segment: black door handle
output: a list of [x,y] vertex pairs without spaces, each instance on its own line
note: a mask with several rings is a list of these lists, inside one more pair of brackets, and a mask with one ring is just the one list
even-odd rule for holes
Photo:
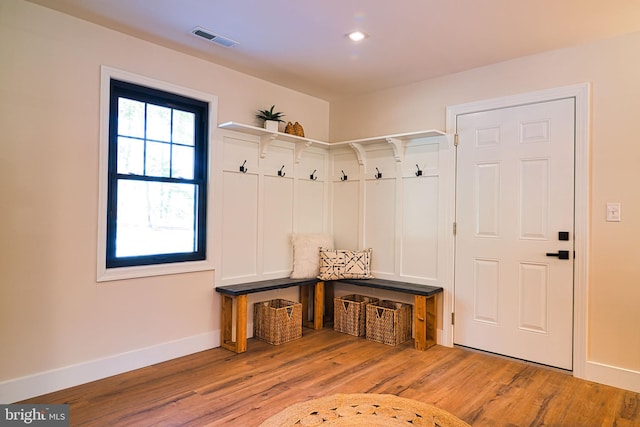
[[561,250],[557,252],[559,253],[546,253],[546,256],[553,257],[557,257],[560,259],[569,259],[569,251],[565,250]]

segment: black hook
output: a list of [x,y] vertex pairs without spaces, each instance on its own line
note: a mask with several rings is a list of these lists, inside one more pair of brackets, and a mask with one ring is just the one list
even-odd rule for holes
[[282,166],[278,172],[277,171],[278,176],[284,177],[285,176],[285,172],[284,174],[283,170],[285,166],[286,165],[282,165]]
[[422,176],[422,171],[419,166],[420,165],[416,164],[417,170],[415,173],[416,176]]
[[315,176],[316,170],[315,168],[314,170],[310,175],[310,180],[315,180],[313,181],[317,180],[317,178],[319,177]]
[[347,176],[342,169],[341,173],[342,171],[342,176],[340,177],[341,181],[345,181],[347,180]]
[[245,167],[246,161],[246,159],[241,166],[239,168],[240,172],[245,173],[249,170]]
[[382,178],[382,174],[376,166],[376,169],[377,173],[375,174],[375,178],[378,179]]

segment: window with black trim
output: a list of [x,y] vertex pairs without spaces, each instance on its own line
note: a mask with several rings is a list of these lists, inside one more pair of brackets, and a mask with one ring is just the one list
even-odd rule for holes
[[118,80],[112,79],[110,83],[107,216],[106,267],[111,268],[206,260],[207,162],[208,132],[208,104],[202,101]]

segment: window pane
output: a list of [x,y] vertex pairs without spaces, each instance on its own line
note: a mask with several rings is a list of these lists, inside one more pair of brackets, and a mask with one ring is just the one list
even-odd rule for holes
[[118,98],[118,135],[144,138],[145,112],[145,103],[124,98]]
[[171,110],[172,109],[151,104],[147,104],[147,139],[150,139],[169,142],[171,141]]
[[133,174],[144,175],[144,141],[137,139],[118,137],[117,172],[121,174]]
[[172,169],[172,177],[179,178],[190,179],[194,179],[194,155],[195,151],[193,147],[188,147],[176,145],[171,146],[173,150]]
[[187,253],[197,250],[195,223],[196,185],[127,180],[118,180],[118,217],[116,233],[116,257],[136,256],[175,253]]
[[170,177],[170,144],[153,142],[147,142],[146,159],[146,176],[155,176]]
[[173,127],[173,142],[180,144],[193,146],[195,142],[195,114],[189,112],[177,110],[174,110]]

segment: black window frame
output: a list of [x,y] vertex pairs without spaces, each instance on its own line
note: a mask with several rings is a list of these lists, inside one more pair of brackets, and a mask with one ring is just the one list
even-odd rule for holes
[[[206,260],[207,252],[207,224],[208,166],[209,103],[166,91],[111,78],[110,83],[109,119],[107,204],[106,255],[106,269],[125,267],[155,265]],[[121,257],[116,257],[117,215],[118,197],[117,190],[119,180],[132,180],[152,182],[179,183],[195,184],[197,191],[195,214],[195,236],[197,250],[190,252],[183,252]],[[195,113],[194,170],[193,179],[130,174],[119,174],[117,162],[118,146],[118,99],[121,97],[161,106]]]

